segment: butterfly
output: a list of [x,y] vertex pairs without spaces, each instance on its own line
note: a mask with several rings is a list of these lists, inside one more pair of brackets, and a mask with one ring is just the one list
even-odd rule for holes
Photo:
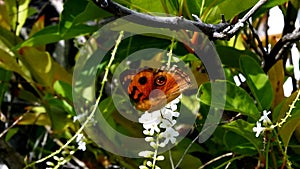
[[180,69],[175,65],[171,67],[165,66],[158,68],[146,68],[134,70],[128,70],[121,73],[120,78],[121,83],[124,89],[128,94],[130,99],[138,110],[151,112],[152,111],[158,110],[165,106],[165,105],[179,96],[182,92],[190,87],[191,81],[189,75]]

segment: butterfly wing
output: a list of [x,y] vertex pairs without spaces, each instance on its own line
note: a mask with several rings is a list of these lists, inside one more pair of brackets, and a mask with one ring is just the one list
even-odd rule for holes
[[188,75],[176,66],[169,68],[164,66],[159,69],[148,68],[141,70],[137,73],[134,71],[126,71],[121,74],[120,77],[124,90],[127,91],[130,98],[134,103],[136,108],[143,111],[152,111],[157,110],[164,106],[167,103],[178,97],[183,91],[189,87],[191,83]]
[[[163,90],[168,103],[179,96],[183,91],[190,87],[191,83],[191,81],[188,74],[187,74],[177,67],[178,66],[173,65],[171,68],[163,67],[161,68],[155,76],[154,79],[164,76],[165,76],[166,79],[164,80],[166,81],[164,85],[155,85],[155,90],[156,89]],[[154,84],[158,83],[156,81],[156,80],[154,80]]]

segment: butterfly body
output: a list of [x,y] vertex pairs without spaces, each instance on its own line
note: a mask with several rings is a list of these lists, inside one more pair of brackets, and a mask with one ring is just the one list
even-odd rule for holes
[[191,82],[189,76],[175,65],[170,68],[166,66],[162,66],[162,67],[158,69],[152,68],[147,68],[135,71],[126,71],[121,74],[121,80],[123,87],[128,94],[130,99],[131,99],[137,109],[143,111],[152,111],[157,110],[163,107],[163,106],[179,96],[185,89],[189,88]]

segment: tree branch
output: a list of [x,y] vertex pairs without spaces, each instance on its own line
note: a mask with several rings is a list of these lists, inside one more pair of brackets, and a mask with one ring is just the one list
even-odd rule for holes
[[9,145],[1,138],[0,139],[0,158],[1,162],[2,160],[8,164],[9,168],[20,169],[22,169],[24,166],[23,157],[18,153]]
[[300,37],[300,30],[298,30],[291,33],[289,33],[283,36],[275,45],[271,51],[268,55],[268,58],[273,58],[272,60],[268,60],[268,62],[266,62],[266,64],[264,68],[265,71],[268,71],[271,67],[273,65],[280,59],[283,52],[286,48],[290,46],[290,44],[295,43],[293,42],[299,41]]
[[182,17],[168,17],[154,16],[142,13],[137,12],[129,9],[121,5],[110,0],[94,0],[95,4],[118,17],[121,17],[129,15],[135,15],[134,20],[129,18],[128,19],[133,22],[142,24],[147,26],[164,28],[177,29],[183,29],[195,31],[199,29],[211,39],[229,39],[235,35],[240,29],[244,27],[245,22],[260,8],[263,4],[267,2],[267,0],[260,0],[253,8],[249,10],[243,18],[238,21],[235,25],[231,25],[228,23],[222,22],[218,24],[210,24],[204,23],[200,21],[194,21],[188,20]]

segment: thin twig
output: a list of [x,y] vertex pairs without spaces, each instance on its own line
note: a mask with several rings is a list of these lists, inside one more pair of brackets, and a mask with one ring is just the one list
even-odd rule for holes
[[249,18],[264,4],[269,0],[259,0],[244,16],[244,17],[237,22],[233,27],[232,29],[227,32],[222,32],[229,35],[233,35],[242,28],[244,27],[244,25]]
[[266,16],[266,19],[264,25],[265,31],[264,29],[265,33],[265,41],[266,51],[268,54],[269,50],[269,37],[268,33],[269,27],[268,22],[270,13],[268,9]]
[[202,169],[208,165],[209,165],[214,162],[226,157],[232,156],[234,154],[231,152],[229,153],[227,153],[217,157],[209,161],[200,167],[198,168],[201,169]]
[[141,13],[127,8],[117,3],[110,0],[94,0],[95,4],[96,4],[103,9],[113,14],[118,17],[121,17],[129,15],[134,15],[134,18],[126,18],[135,23],[139,23],[148,26],[164,28],[179,29],[185,29],[195,31],[199,29],[211,39],[229,39],[235,35],[241,28],[243,28],[246,22],[261,6],[265,4],[269,0],[259,0],[236,24],[232,25],[225,22],[224,15],[222,15],[221,19],[221,23],[217,24],[211,24],[203,23],[196,15],[192,15],[196,21],[189,20],[182,17],[168,17],[154,16],[147,14]]
[[250,23],[248,22],[249,23],[249,27],[251,31],[253,36],[256,40],[258,44],[258,46],[262,54],[262,57],[265,59],[267,55],[267,54],[263,46],[262,42],[259,37],[256,31]]
[[1,133],[0,134],[0,138],[4,135],[12,128],[17,124],[18,124],[18,122],[22,120],[24,116],[24,115],[19,116],[21,117],[17,117],[19,118],[15,120],[12,125],[7,128]]
[[[296,30],[292,33],[289,33],[285,35],[278,41],[270,52],[268,56],[268,58],[270,58],[266,63],[265,67],[265,71],[269,70],[274,63],[280,59],[281,59],[282,52],[287,48],[291,46],[290,44],[291,44],[299,40],[300,38],[300,30]],[[270,60],[272,58],[274,59]]]

